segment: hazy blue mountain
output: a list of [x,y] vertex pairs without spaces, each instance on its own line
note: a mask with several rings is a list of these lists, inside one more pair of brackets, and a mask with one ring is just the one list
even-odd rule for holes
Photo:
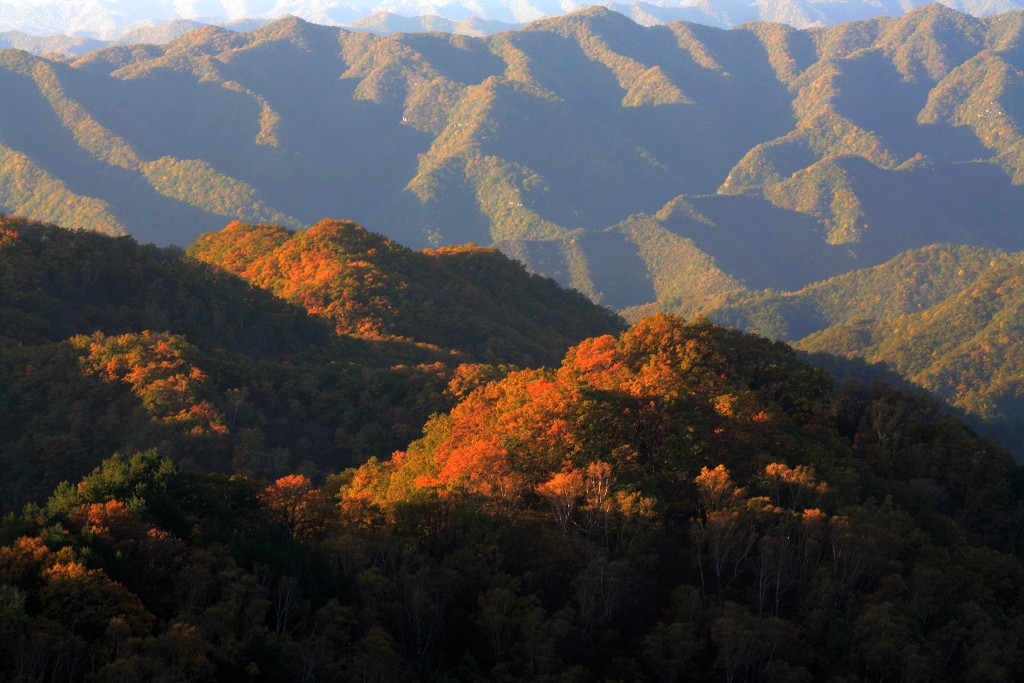
[[934,4],[906,15],[806,30],[759,22],[728,31],[689,23],[645,27],[603,8],[535,22],[518,31],[480,38],[433,33],[373,36],[286,18],[246,33],[202,26],[165,45],[115,46],[76,59],[50,60],[15,51],[0,52],[0,86],[15,105],[0,110],[0,210],[114,234],[128,232],[146,241],[183,244],[234,219],[302,228],[325,216],[348,216],[414,248],[464,242],[495,246],[598,301],[622,308],[651,304],[685,311],[700,309],[704,297],[738,289],[794,289],[940,241],[1013,251],[1024,248],[1024,141],[1020,93],[1024,12],[979,19]]
[[347,28],[354,30],[362,30],[383,35],[393,33],[418,33],[435,31],[480,37],[504,31],[513,30],[523,27],[521,23],[514,23],[471,17],[456,21],[437,15],[429,15],[405,16],[387,11],[378,11],[360,18],[348,24]]
[[[355,26],[382,12],[441,26],[437,18],[455,23],[476,19],[484,22],[479,30],[489,30],[497,24],[519,24],[599,4],[622,13],[646,26],[683,20],[721,27],[732,27],[748,21],[772,21],[800,28],[829,25],[881,16],[897,16],[928,3],[919,0],[840,0],[832,3],[813,0],[659,0],[632,3],[546,0],[369,0],[74,0],[1,0],[0,5],[0,30],[16,30],[35,35],[69,35],[115,40],[138,24],[156,24],[172,20],[187,20],[218,25],[251,18],[274,19],[290,14],[322,25]],[[945,0],[943,4],[975,16],[987,16],[1022,8],[1022,0]]]
[[12,30],[0,32],[0,49],[14,48],[39,55],[50,53],[58,53],[68,55],[80,56],[97,49],[109,46],[110,42],[87,37],[62,35],[46,36],[36,36],[21,32]]

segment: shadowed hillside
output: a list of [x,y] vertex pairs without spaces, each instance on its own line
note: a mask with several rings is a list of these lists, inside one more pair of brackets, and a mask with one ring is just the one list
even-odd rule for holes
[[[849,270],[882,263],[903,251],[942,241],[1013,250],[1024,247],[1018,227],[1024,204],[1021,182],[1021,13],[978,19],[934,4],[903,16],[804,30],[755,22],[730,31],[681,22],[644,28],[618,13],[596,7],[483,39],[433,33],[370,36],[285,18],[244,34],[205,26],[162,46],[115,47],[57,62],[14,51],[0,52],[0,86],[18,106],[0,113],[0,208],[45,219],[164,244],[183,244],[232,220],[306,227],[325,215],[348,216],[414,248],[466,242],[497,246],[539,271],[613,306],[668,304],[726,289],[796,288]],[[688,264],[656,256],[653,243],[678,245]],[[612,271],[604,265],[610,252],[622,255]]]
[[156,450],[113,456],[54,489],[45,502],[4,517],[0,529],[0,637],[16,647],[0,649],[0,676],[59,677],[70,682],[160,678],[196,681],[487,681],[823,681],[914,678],[950,681],[1015,680],[1024,675],[1024,645],[1018,625],[1024,614],[1020,466],[926,399],[884,387],[835,389],[824,374],[800,362],[787,346],[710,324],[660,315],[645,319],[617,336],[601,335],[572,347],[557,368],[520,370],[479,384],[448,411],[432,415],[420,438],[401,451],[317,481],[298,471],[272,480],[186,471]]
[[[155,447],[185,468],[271,477],[296,469],[316,476],[401,448],[416,437],[430,414],[448,408],[459,394],[520,364],[557,363],[567,347],[588,336],[622,329],[615,315],[526,271],[495,251],[466,247],[425,254],[412,252],[351,223],[325,222],[298,237],[277,226],[233,226],[204,238],[194,254],[86,232],[75,232],[0,215],[0,506],[5,512],[39,498],[63,479],[79,477],[117,450],[129,454]],[[247,258],[265,274],[252,285],[227,270]],[[272,258],[283,268],[273,271],[265,263]]]

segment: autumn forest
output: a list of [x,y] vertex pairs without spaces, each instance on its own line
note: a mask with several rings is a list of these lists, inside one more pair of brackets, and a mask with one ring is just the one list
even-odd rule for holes
[[12,680],[582,680],[853,680],[903,677],[1012,680],[1022,671],[1024,473],[1007,451],[973,433],[934,400],[880,385],[838,384],[783,345],[713,324],[658,314],[632,326],[491,250],[471,247],[413,252],[350,223],[326,221],[303,233],[237,223],[199,241],[186,252],[8,218],[3,220],[3,428],[4,508],[0,554],[3,675]]
[[[977,18],[934,5],[907,14],[812,30],[753,23],[728,31],[683,22],[647,28],[599,7],[483,39],[422,33],[383,38],[284,19],[247,33],[203,27],[165,44],[109,47],[75,58],[0,49],[0,86],[17,104],[0,106],[0,683],[257,682],[822,683],[1024,680],[1024,236],[1023,232],[1024,12]],[[182,106],[209,114],[190,125]]]

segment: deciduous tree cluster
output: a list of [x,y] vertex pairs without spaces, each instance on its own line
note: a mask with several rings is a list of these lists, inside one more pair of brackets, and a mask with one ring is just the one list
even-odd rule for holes
[[657,315],[619,335],[592,338],[572,347],[558,369],[521,371],[459,387],[460,403],[429,421],[420,439],[393,455],[315,482],[301,473],[262,481],[256,476],[188,473],[155,451],[113,456],[78,483],[60,485],[44,505],[29,505],[0,525],[0,673],[13,680],[519,681],[682,681],[1015,680],[1024,674],[1021,468],[1004,451],[974,434],[929,400],[882,386],[837,388],[784,346],[707,323]]

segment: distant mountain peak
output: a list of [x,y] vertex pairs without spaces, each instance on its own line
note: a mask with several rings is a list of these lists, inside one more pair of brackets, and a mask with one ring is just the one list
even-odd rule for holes
[[[87,3],[56,0],[0,0],[0,32],[11,29],[35,36],[60,35],[113,41],[123,38],[127,32],[159,28],[162,22],[181,21],[222,24],[240,21],[251,28],[252,20],[268,21],[290,13],[321,25],[362,27],[378,33],[396,30],[474,32],[495,32],[516,25],[579,10],[590,13],[621,13],[646,26],[684,20],[726,28],[757,20],[785,23],[800,28],[830,25],[882,15],[898,16],[908,11],[920,11],[922,0],[843,0],[829,3],[812,0],[657,0],[653,2],[564,2],[556,0],[448,0],[442,4],[429,0],[249,0],[130,0],[91,0]],[[1024,8],[1024,0],[945,0],[944,5],[933,4],[922,11],[933,14],[953,11],[946,6],[980,17]],[[476,26],[461,25],[476,20]]]

